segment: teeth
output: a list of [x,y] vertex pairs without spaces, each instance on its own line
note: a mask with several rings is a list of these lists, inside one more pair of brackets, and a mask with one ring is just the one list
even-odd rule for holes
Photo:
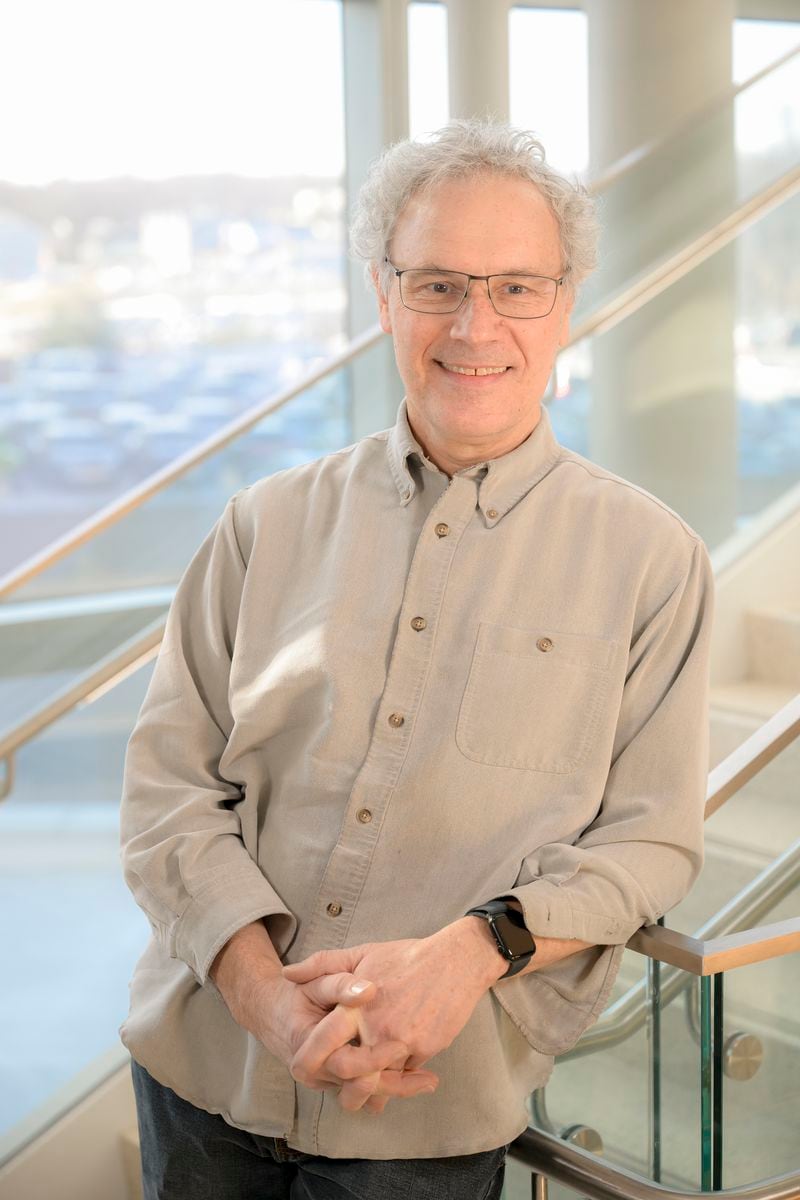
[[444,363],[440,364],[446,369],[453,372],[468,375],[485,375],[502,373],[508,368],[504,367],[490,367],[468,368]]

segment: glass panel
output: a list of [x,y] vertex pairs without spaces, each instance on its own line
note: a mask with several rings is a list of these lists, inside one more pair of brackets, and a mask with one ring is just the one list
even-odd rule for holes
[[[594,1030],[590,1030],[575,1050],[559,1059],[545,1093],[535,1096],[532,1122],[561,1136],[600,1135],[603,1159],[679,1191],[741,1187],[797,1168],[796,1116],[800,1099],[800,1018],[796,998],[800,977],[800,957],[797,953],[702,979],[664,964],[658,967],[657,988],[653,986],[653,967],[642,957],[626,950],[614,997]],[[782,895],[759,921],[763,925],[796,917],[800,871],[795,871]]]
[[304,368],[340,349],[346,328],[344,196],[344,130],[340,0],[186,3],[143,0],[129,13],[100,0],[75,0],[67,6],[44,0],[0,7],[0,43],[10,48],[0,74],[0,111],[15,114],[4,130],[0,188],[0,575],[255,403],[298,379]]
[[627,1028],[615,1037],[606,1024],[608,1041],[590,1053],[573,1052],[558,1059],[553,1076],[546,1089],[547,1113],[557,1134],[602,1140],[602,1159],[673,1188],[693,1190],[700,1186],[700,1064],[696,1025],[690,1026],[688,1001],[695,980],[683,972],[676,981],[661,971],[660,1008],[657,1027],[653,1020],[653,994],[646,977],[646,960],[626,950],[619,984],[631,986],[626,999]]
[[[800,990],[800,957],[797,953],[727,972],[725,980],[722,1126],[724,1151],[722,1187],[729,1188],[741,1187],[763,1178],[798,1170],[797,1136],[800,1099],[800,1007],[796,1001]],[[800,895],[796,887],[769,915],[769,923],[798,916]]]
[[800,335],[800,297],[792,265],[800,248],[800,196],[795,195],[764,216],[740,236],[614,328],[574,346],[559,361],[550,411],[557,436],[568,446],[651,492],[679,513],[702,536],[712,551],[800,480],[800,360],[796,344]]
[[800,54],[739,94],[732,103],[702,115],[654,149],[623,174],[602,187],[603,226],[600,270],[589,280],[579,305],[578,320],[663,260],[719,224],[746,201],[760,193],[795,166],[800,156]]
[[[58,688],[73,682],[104,656],[141,631],[166,611],[174,587],[190,558],[235,491],[265,475],[316,458],[349,443],[350,401],[349,368],[342,368],[293,400],[206,462],[198,466],[0,603],[0,735],[45,701]],[[374,348],[363,361],[366,370],[378,350]]]
[[0,996],[1,1047],[0,1136],[4,1135],[94,1060],[119,1043],[117,1030],[128,1009],[127,982],[149,935],[149,925],[122,881],[119,860],[118,814],[124,751],[151,673],[148,665],[93,704],[70,715],[18,754],[16,789],[0,807],[0,909],[5,915],[3,957],[14,969],[5,971]]
[[[650,1091],[648,1079],[648,1048],[650,1035],[646,1018],[645,965],[641,956],[626,950],[608,1009],[624,996],[640,1013],[640,1019],[633,1030],[586,1053],[580,1043],[577,1050],[557,1060],[554,1073],[546,1088],[543,1108],[540,1094],[532,1106],[534,1126],[539,1125],[560,1136],[568,1136],[584,1145],[601,1143],[603,1159],[643,1174],[649,1165]],[[609,1095],[613,1095],[614,1103],[609,1105]]]

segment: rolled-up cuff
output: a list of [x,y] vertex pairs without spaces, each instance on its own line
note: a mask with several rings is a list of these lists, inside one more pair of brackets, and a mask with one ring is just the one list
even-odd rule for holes
[[573,907],[566,889],[545,879],[540,879],[510,890],[499,899],[515,898],[522,907],[526,925],[534,936],[549,937],[560,939],[574,939],[597,945],[617,945],[626,943],[642,924],[642,920],[626,921],[605,914],[586,911]]
[[[185,962],[202,986],[206,983],[211,965],[219,952],[233,934],[248,924],[265,917],[280,918],[271,923],[272,931],[277,932],[284,951],[296,933],[297,921],[255,865],[252,869],[241,872],[222,871],[195,893],[191,901],[170,928],[167,948],[170,956]],[[282,950],[272,938],[279,955]]]

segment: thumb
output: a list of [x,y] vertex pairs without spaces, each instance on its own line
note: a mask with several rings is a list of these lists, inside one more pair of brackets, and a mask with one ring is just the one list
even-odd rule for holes
[[324,1008],[333,1008],[338,1004],[353,1007],[366,1004],[375,999],[377,989],[375,983],[345,972],[340,973],[321,975],[305,983],[299,984],[306,995],[315,1003]]
[[300,962],[284,965],[281,971],[284,977],[295,983],[304,983],[323,975],[354,971],[361,957],[354,949],[320,950]]

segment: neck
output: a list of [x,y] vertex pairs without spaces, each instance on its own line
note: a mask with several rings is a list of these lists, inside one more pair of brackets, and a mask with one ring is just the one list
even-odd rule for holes
[[509,453],[527,439],[537,426],[541,416],[541,409],[537,407],[533,423],[509,430],[504,436],[495,436],[482,439],[456,441],[437,437],[436,430],[407,411],[408,422],[414,436],[428,459],[450,478],[459,471],[489,460],[499,458]]

